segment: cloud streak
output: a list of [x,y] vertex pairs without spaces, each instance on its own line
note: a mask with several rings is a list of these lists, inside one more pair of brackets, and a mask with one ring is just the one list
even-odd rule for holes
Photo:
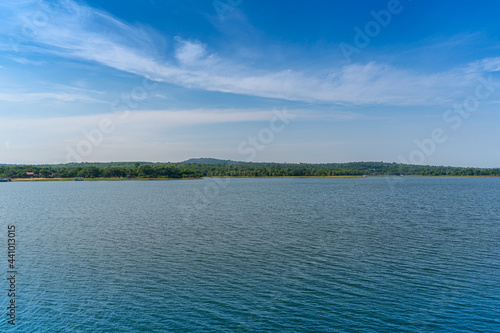
[[498,71],[500,62],[497,58],[480,60],[466,67],[438,73],[417,73],[410,70],[373,62],[365,64],[355,64],[339,67],[334,64],[324,64],[324,72],[314,72],[303,69],[276,72],[237,65],[231,60],[219,58],[216,54],[210,54],[206,45],[198,41],[190,41],[177,37],[172,38],[173,53],[163,54],[156,45],[164,44],[167,37],[161,36],[148,27],[128,24],[113,17],[105,12],[69,0],[53,5],[27,1],[12,4],[8,7],[17,19],[7,21],[11,31],[22,31],[24,26],[38,14],[41,28],[35,31],[29,43],[24,43],[24,51],[44,52],[66,57],[96,62],[105,66],[146,77],[152,80],[176,84],[183,87],[296,101],[362,105],[378,104],[393,105],[442,105],[462,96],[476,84],[478,78],[486,72]]
[[[264,111],[256,109],[196,109],[194,110],[151,110],[116,112],[104,114],[57,117],[17,117],[13,116],[7,117],[0,117],[0,132],[4,134],[16,135],[26,131],[31,133],[38,132],[45,135],[62,135],[66,137],[70,135],[81,136],[81,130],[97,127],[101,120],[105,118],[110,119],[113,124],[119,125],[120,131],[126,132],[130,130],[135,131],[162,131],[166,129],[200,125],[213,124],[234,123],[268,121],[275,116],[273,110]],[[315,112],[311,113],[306,110],[287,110],[291,113],[305,120],[347,121],[361,119],[372,119],[355,113],[343,112],[331,112],[324,114]]]
[[103,102],[85,95],[79,94],[74,94],[63,92],[52,93],[50,92],[45,92],[43,93],[0,93],[0,101],[22,103],[31,103],[40,101],[45,100],[54,100],[64,102],[72,102],[76,101],[89,102],[94,102],[103,103]]
[[[129,159],[148,160],[161,160],[161,155],[174,152],[178,159],[189,158],[191,152],[198,151],[191,146],[193,139],[199,134],[190,127],[199,125],[222,124],[232,124],[248,122],[268,122],[274,115],[273,111],[200,109],[200,110],[160,111],[134,111],[126,113],[120,112],[96,115],[62,117],[38,118],[14,117],[0,117],[0,142],[4,143],[3,147],[0,146],[0,154],[3,159],[23,163],[59,163],[65,161],[67,153],[67,147],[75,147],[83,140],[88,140],[87,135],[92,135],[97,130],[104,118],[113,130],[103,134],[103,142],[93,150],[92,155],[88,156],[89,160]],[[227,151],[234,151],[236,143],[231,140],[227,140]],[[177,131],[175,138],[171,136],[171,131]],[[207,143],[206,138],[201,144]],[[186,137],[183,133],[190,133]]]

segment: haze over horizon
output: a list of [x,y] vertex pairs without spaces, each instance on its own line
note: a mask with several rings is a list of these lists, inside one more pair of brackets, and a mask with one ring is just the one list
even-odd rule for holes
[[409,0],[333,2],[323,1],[302,2],[233,0],[197,1],[131,1],[123,3],[106,0],[84,1],[21,1],[0,1],[0,163],[21,164],[55,164],[77,161],[182,161],[198,156],[255,162],[326,163],[369,161],[472,167],[499,167],[500,42],[499,2],[485,1],[480,5],[466,2]]

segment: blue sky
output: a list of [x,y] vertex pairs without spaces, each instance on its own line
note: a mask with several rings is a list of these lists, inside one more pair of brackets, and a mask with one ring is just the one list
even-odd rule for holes
[[499,167],[500,45],[499,3],[494,1],[473,2],[409,0],[371,1],[262,1],[252,0],[180,1],[141,0],[117,1],[20,1],[0,1],[0,163],[61,163],[73,161],[180,161],[193,157],[211,157],[236,160],[290,162],[319,162],[378,161],[441,165]]

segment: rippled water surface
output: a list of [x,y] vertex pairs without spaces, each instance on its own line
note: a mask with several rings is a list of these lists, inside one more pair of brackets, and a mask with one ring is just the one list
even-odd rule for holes
[[[253,179],[161,181],[2,183],[0,187],[2,260],[2,309],[7,307],[7,223],[17,227],[17,332],[186,332],[190,331],[257,332],[500,332],[500,178],[433,178],[399,177],[358,179]],[[4,310],[0,331],[9,331]]]

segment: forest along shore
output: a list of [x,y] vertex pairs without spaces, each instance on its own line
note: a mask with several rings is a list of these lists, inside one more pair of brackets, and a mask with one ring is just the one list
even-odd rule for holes
[[353,177],[376,176],[500,176],[500,168],[467,168],[461,167],[416,165],[378,162],[360,162],[316,164],[300,163],[261,163],[208,159],[200,159],[200,161],[190,163],[186,162],[174,163],[126,162],[94,163],[73,163],[54,165],[0,165],[0,178],[16,180],[42,179],[47,180],[70,180],[76,178],[112,180],[125,179],[195,179],[205,177],[243,177],[247,178],[260,177]]

